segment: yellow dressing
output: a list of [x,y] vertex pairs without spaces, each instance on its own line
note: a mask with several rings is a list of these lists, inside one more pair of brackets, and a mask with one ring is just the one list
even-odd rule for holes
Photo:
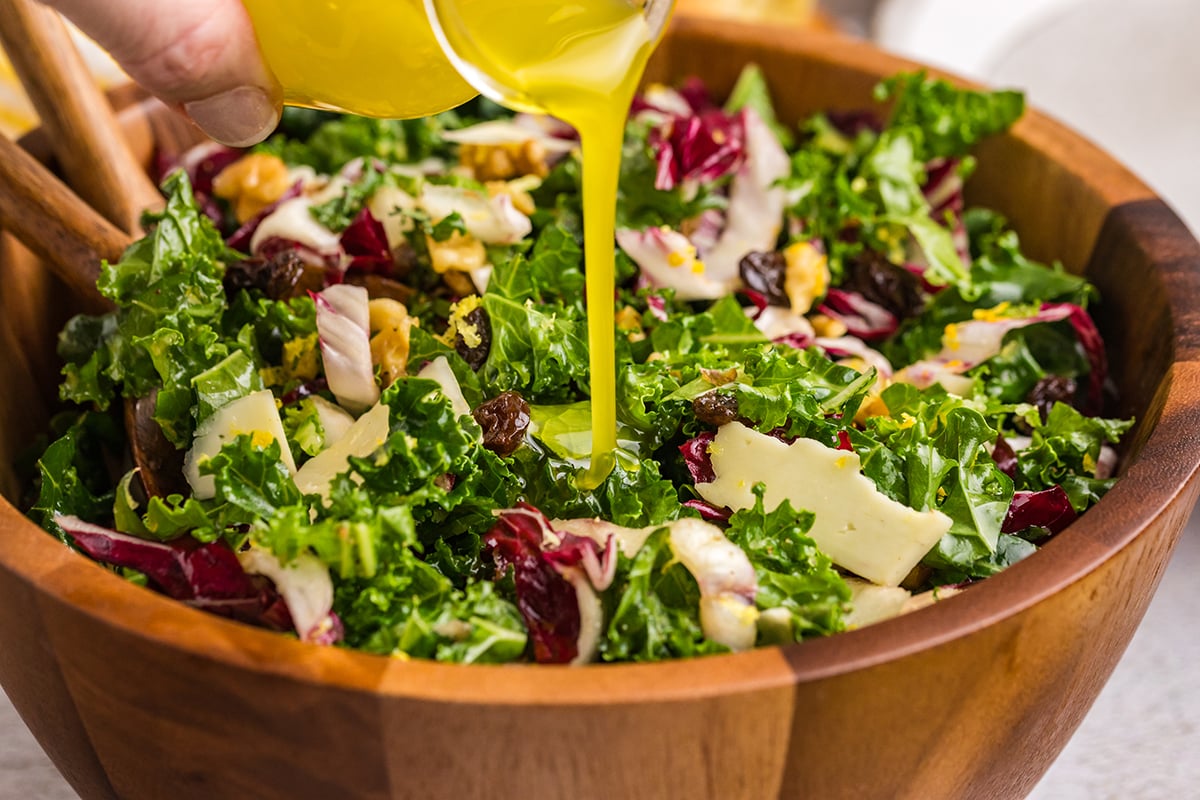
[[[592,464],[580,483],[593,489],[609,474],[615,462],[617,443],[614,322],[614,233],[618,177],[626,116],[642,73],[664,25],[647,22],[647,0],[451,0],[300,0],[244,0],[268,64],[283,87],[286,104],[400,119],[434,113],[457,105],[475,93],[454,68],[490,96],[513,109],[550,114],[571,124],[580,134],[583,157],[584,246],[589,335],[592,432]],[[434,36],[439,25],[445,51],[452,54],[448,61]],[[656,20],[662,19],[666,2],[657,4]],[[431,27],[426,11],[437,16],[438,26]]]
[[584,239],[589,336],[592,428],[592,464],[580,483],[594,489],[614,467],[617,442],[614,336],[614,236],[617,187],[626,114],[657,36],[647,22],[639,5],[625,0],[593,0],[572,3],[559,0],[429,0],[436,12],[447,44],[460,60],[458,65],[473,83],[505,105],[522,110],[548,113],[573,125],[580,135],[583,155]]
[[388,118],[411,118],[439,112],[464,102],[476,93],[458,74],[437,45],[421,0],[243,0],[267,63],[284,89],[284,101],[291,105],[345,111],[361,115]]

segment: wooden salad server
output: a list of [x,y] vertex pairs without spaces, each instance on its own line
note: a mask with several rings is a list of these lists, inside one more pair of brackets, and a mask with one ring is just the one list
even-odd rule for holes
[[56,275],[82,296],[90,299],[89,304],[94,308],[105,308],[108,304],[98,293],[96,286],[101,260],[117,260],[131,241],[130,235],[117,228],[67,187],[43,165],[8,138],[0,135],[0,226],[13,234],[33,252],[44,259]]
[[[0,226],[11,232],[53,269],[55,273],[83,297],[88,298],[88,311],[99,312],[110,310],[112,306],[96,289],[101,260],[117,261],[132,238],[111,224],[85,203],[41,164],[6,137],[0,136]],[[154,418],[155,397],[152,392],[147,397],[125,399],[125,419],[132,457],[139,467],[142,485],[151,496],[187,491],[182,474],[182,453],[167,441]]]
[[63,19],[53,10],[31,0],[0,0],[0,40],[52,143],[64,175],[80,196],[109,221],[129,234],[139,233],[142,210],[162,208],[163,199],[128,145],[113,110],[81,56]]

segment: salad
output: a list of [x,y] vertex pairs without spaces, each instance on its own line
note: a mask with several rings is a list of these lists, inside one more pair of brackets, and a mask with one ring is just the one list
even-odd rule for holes
[[511,114],[484,100],[420,121],[382,121],[289,109],[276,137],[248,152],[205,145],[164,166],[165,210],[98,282],[115,311],[72,319],[61,335],[64,411],[39,462],[30,515],[56,537],[123,576],[195,607],[316,643],[400,656],[472,663],[649,661],[724,652],[835,634],[940,601],[1026,557],[1097,501],[1113,483],[1116,443],[1133,422],[1106,418],[1105,348],[1089,314],[1097,293],[1083,278],[1029,260],[1001,215],[963,204],[974,143],[1008,128],[1024,111],[1020,93],[966,91],[916,73],[895,76],[878,86],[878,108],[818,115],[793,127],[776,117],[763,74],[750,66],[722,104],[698,81],[649,88],[630,109],[617,202],[617,398],[620,446],[614,471],[594,489],[580,481],[592,448],[578,147],[573,131],[551,119]]

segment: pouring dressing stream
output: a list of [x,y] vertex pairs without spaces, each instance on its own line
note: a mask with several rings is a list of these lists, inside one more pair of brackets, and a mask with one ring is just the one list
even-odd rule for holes
[[614,240],[616,198],[626,115],[648,59],[662,33],[671,9],[671,2],[634,3],[629,0],[591,0],[569,3],[553,0],[426,0],[426,9],[440,43],[462,75],[483,94],[516,110],[551,114],[576,128],[582,145],[584,245],[590,364],[592,435],[591,466],[579,480],[586,489],[598,486],[615,466],[617,443],[614,320],[615,263]]
[[415,117],[442,111],[469,99],[474,89],[515,110],[554,115],[577,129],[582,145],[584,227],[592,432],[591,466],[580,481],[587,489],[600,485],[615,463],[617,444],[614,321],[616,197],[626,116],[648,58],[664,31],[674,0],[423,0],[354,0],[288,2],[284,0],[244,0],[265,58],[283,87],[287,104],[380,117]]

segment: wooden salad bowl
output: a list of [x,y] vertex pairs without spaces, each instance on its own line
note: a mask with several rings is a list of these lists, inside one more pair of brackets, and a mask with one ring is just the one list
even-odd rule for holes
[[[1010,133],[983,146],[968,200],[998,208],[1014,222],[1030,256],[1086,273],[1104,295],[1097,321],[1106,335],[1121,416],[1136,415],[1139,425],[1122,445],[1122,477],[1101,503],[1032,557],[946,602],[889,622],[803,644],[670,663],[587,667],[459,666],[388,658],[314,646],[199,612],[126,582],[61,545],[23,517],[16,464],[46,424],[55,399],[54,335],[75,301],[36,261],[9,246],[0,287],[2,485],[7,501],[0,509],[0,677],[17,710],[70,783],[85,798],[623,798],[1007,798],[1028,794],[1071,736],[1114,668],[1147,607],[1200,487],[1200,247],[1169,208],[1139,180],[1090,143],[1041,114],[1031,113]],[[698,74],[720,95],[751,60],[765,69],[783,119],[794,121],[815,110],[864,108],[878,79],[914,66],[847,39],[681,18],[652,64],[650,79],[664,81]]]

